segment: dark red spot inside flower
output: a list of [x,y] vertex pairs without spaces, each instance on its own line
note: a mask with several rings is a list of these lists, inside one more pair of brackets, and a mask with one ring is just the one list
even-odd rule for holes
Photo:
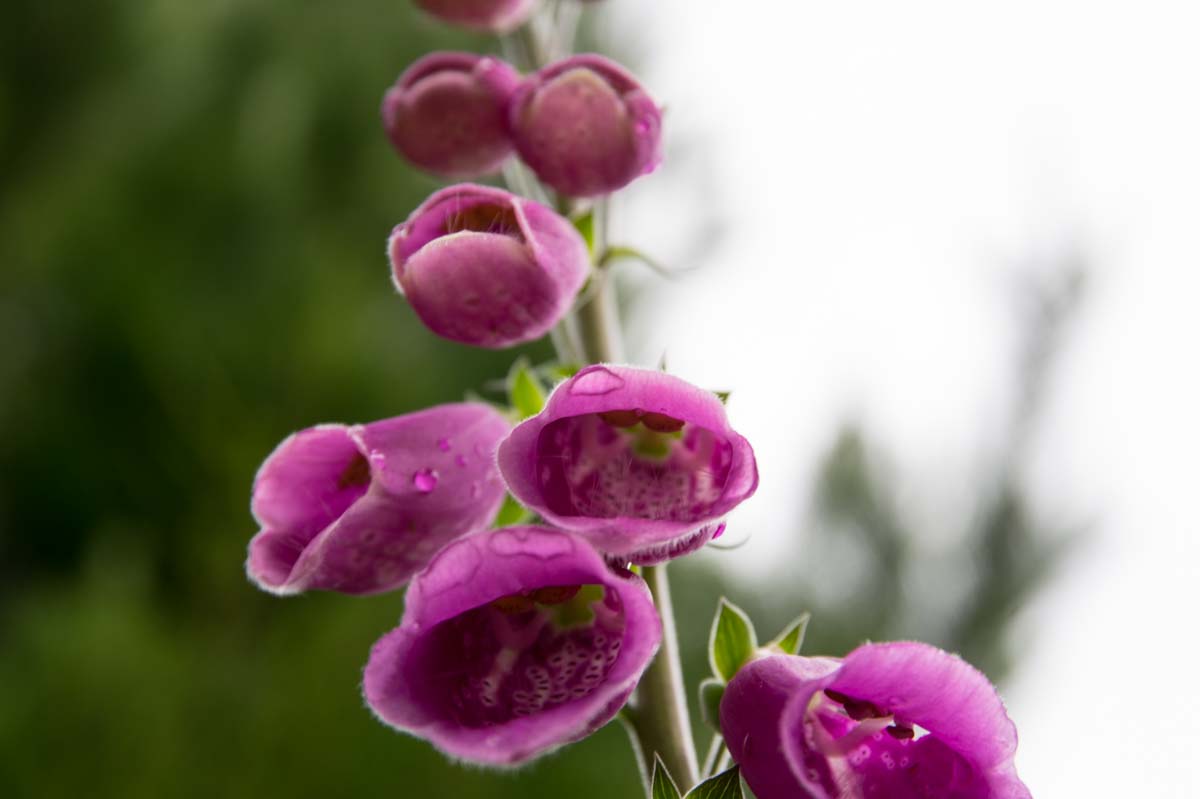
[[599,413],[599,416],[605,423],[611,426],[621,428],[627,428],[635,426],[639,420],[639,413],[635,410],[617,410]]
[[337,487],[341,490],[351,487],[359,487],[367,485],[370,481],[370,468],[366,458],[359,452],[345,468],[337,480]]
[[514,615],[530,611],[535,608],[535,603],[533,599],[526,595],[522,594],[514,594],[494,600],[490,605],[505,614]]
[[892,737],[898,740],[908,740],[914,738],[914,730],[910,727],[894,724],[885,728],[885,731]]
[[457,209],[448,215],[445,222],[445,233],[450,234],[466,231],[504,235],[524,241],[520,225],[512,206],[487,203],[480,203],[464,209]]
[[662,433],[672,433],[677,432],[682,429],[684,425],[684,421],[664,414],[648,412],[642,415],[641,420],[644,425],[651,430]]
[[572,586],[553,586],[540,588],[533,591],[529,594],[535,603],[546,605],[555,605],[564,603],[575,597],[581,589],[580,585]]
[[851,719],[858,720],[886,717],[890,714],[880,709],[870,701],[857,699],[832,689],[825,689],[825,694],[834,701],[842,705],[846,713]]

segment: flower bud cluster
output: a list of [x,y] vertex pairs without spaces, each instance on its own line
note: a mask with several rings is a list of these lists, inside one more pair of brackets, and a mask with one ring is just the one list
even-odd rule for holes
[[498,58],[458,52],[436,52],[420,58],[405,70],[384,96],[381,113],[388,138],[399,153],[417,167],[444,178],[476,178],[496,172],[515,151],[544,184],[564,196],[587,197],[612,193],[657,167],[661,159],[661,110],[630,73],[614,62],[599,55],[578,55],[554,62],[522,79],[514,68]]

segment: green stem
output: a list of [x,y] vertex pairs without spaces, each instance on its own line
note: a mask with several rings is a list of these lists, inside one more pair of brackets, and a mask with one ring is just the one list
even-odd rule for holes
[[685,792],[699,782],[700,778],[686,699],[668,580],[666,564],[644,568],[642,573],[650,588],[663,625],[663,640],[659,651],[640,681],[637,691],[636,705],[631,710],[631,721],[641,749],[641,756],[645,763],[652,763],[655,753],[660,757],[681,790]]
[[700,774],[702,779],[706,779],[716,774],[718,766],[725,753],[725,749],[723,737],[718,733],[714,733],[710,743],[709,749],[701,769]]
[[[578,311],[580,335],[588,362],[621,362],[624,358],[617,307],[617,302],[609,271],[597,266],[593,270],[591,280],[596,282],[590,293],[591,299]],[[608,199],[604,198],[597,201],[594,207],[594,239],[593,252],[599,254],[607,250],[608,230]]]

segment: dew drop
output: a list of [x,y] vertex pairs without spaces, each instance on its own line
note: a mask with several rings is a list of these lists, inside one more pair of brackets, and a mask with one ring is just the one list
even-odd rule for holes
[[592,396],[606,394],[624,386],[625,380],[607,368],[600,366],[595,366],[578,374],[569,384],[569,393],[576,395]]
[[427,468],[414,473],[412,480],[413,484],[417,491],[423,494],[427,494],[431,492],[436,488],[438,481],[438,474],[432,469]]
[[444,437],[438,439],[436,443],[438,449],[443,452],[447,452],[450,450],[451,446],[449,439]]

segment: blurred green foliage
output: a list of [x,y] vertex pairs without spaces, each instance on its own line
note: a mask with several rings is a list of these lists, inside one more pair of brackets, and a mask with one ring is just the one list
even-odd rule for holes
[[[420,742],[383,728],[361,704],[358,683],[369,645],[400,617],[401,599],[315,595],[280,602],[251,588],[240,569],[253,525],[246,506],[254,470],[285,434],[320,421],[366,421],[453,399],[504,374],[514,354],[480,351],[440,341],[422,329],[390,288],[383,250],[387,234],[435,185],[395,159],[378,128],[377,109],[383,90],[412,59],[434,48],[488,49],[491,41],[453,33],[416,15],[403,0],[347,2],[104,0],[80,3],[10,0],[0,30],[0,675],[0,797],[396,797],[636,796],[640,791],[622,731],[616,725],[513,776],[458,768]],[[831,454],[818,500],[824,514],[852,518],[878,559],[874,592],[851,606],[827,607],[798,581],[769,602],[738,589],[698,560],[679,569],[677,606],[697,609],[679,620],[692,685],[704,674],[708,612],[724,589],[771,633],[806,606],[816,611],[807,650],[842,651],[868,635],[918,634],[872,613],[901,611],[905,594],[889,581],[905,559],[903,525],[869,467],[861,439],[849,432]],[[1018,492],[1003,492],[980,526],[990,562],[1005,564],[991,585],[981,581],[964,617],[932,640],[964,647],[998,669],[1005,660],[988,652],[1012,610],[1036,580],[1043,553],[1015,535],[1029,526]],[[536,363],[550,354],[541,344],[523,351]]]

